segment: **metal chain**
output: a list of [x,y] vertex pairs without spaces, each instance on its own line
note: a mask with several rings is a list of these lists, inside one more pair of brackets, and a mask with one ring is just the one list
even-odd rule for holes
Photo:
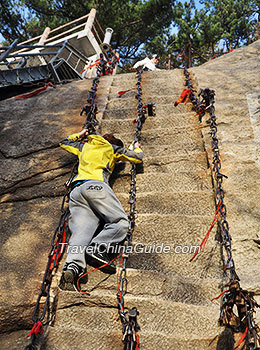
[[186,80],[185,84],[191,91],[190,95],[189,96],[191,103],[192,101],[193,107],[193,111],[194,109],[199,116],[200,123],[202,119],[202,118],[205,114],[205,104],[200,102],[197,98],[195,94],[194,95],[195,90],[192,85],[186,62],[184,62],[184,70],[185,80]]
[[[139,348],[139,340],[136,332],[140,329],[137,322],[137,317],[139,313],[136,307],[132,308],[128,313],[125,309],[124,298],[127,292],[127,288],[126,265],[129,257],[129,253],[124,253],[121,258],[120,265],[122,264],[119,281],[119,291],[117,295],[118,307],[119,316],[123,326],[123,334],[124,350],[134,350]],[[132,244],[132,239],[135,226],[136,195],[136,165],[132,163],[131,171],[130,194],[128,203],[130,204],[130,210],[128,215],[129,223],[129,227],[126,239],[125,252],[129,252],[129,248]],[[138,101],[137,108],[136,129],[134,137],[134,142],[139,142],[141,137],[140,132],[141,134],[142,127],[146,119],[144,106],[142,100],[142,90],[141,81],[143,70],[137,71],[137,93],[136,97]]]
[[96,76],[93,80],[91,89],[88,92],[88,96],[87,103],[82,109],[80,115],[83,115],[83,112],[86,116],[86,118],[83,127],[88,129],[88,133],[92,133],[95,132],[95,128],[99,125],[99,123],[96,118],[97,110],[97,106],[95,103],[96,95],[101,76],[106,74],[107,68],[107,63],[104,59],[104,58],[103,54],[100,54],[100,61],[98,65],[97,64]]
[[[63,198],[61,206],[61,215],[58,226],[56,229],[52,238],[51,248],[41,287],[33,313],[32,318],[34,324],[32,330],[36,326],[40,324],[41,328],[46,315],[49,310],[50,294],[50,290],[53,276],[57,270],[59,262],[61,259],[64,252],[64,245],[66,238],[66,234],[65,230],[69,211],[68,206],[66,206],[66,202],[68,202],[70,191],[70,186],[77,172],[78,162],[76,162],[72,167],[69,180],[65,183],[67,191]],[[95,128],[98,124],[96,117],[97,109],[95,102],[97,88],[101,75],[105,75],[107,70],[107,63],[103,58],[102,53],[100,56],[100,62],[97,68],[97,76],[93,79],[92,88],[89,90],[87,104],[82,110],[80,114],[86,113],[86,119],[84,125],[89,131],[90,133],[95,131]],[[38,341],[37,336],[38,332],[33,332],[31,335],[30,344],[24,348],[28,350],[37,350],[37,345]],[[43,312],[39,315],[41,306],[40,303],[44,297]],[[45,325],[49,323],[49,311]]]
[[[186,64],[184,64],[184,73],[186,80],[186,84],[192,92],[190,96],[195,110],[199,113],[200,119],[207,111],[210,116],[210,133],[212,138],[211,142],[213,154],[213,168],[215,183],[216,206],[220,215],[220,221],[218,221],[218,230],[222,246],[225,249],[226,257],[222,256],[225,260],[224,265],[224,274],[228,279],[226,286],[230,287],[223,293],[223,300],[220,309],[220,317],[219,321],[220,325],[231,328],[233,332],[242,332],[246,335],[245,339],[246,349],[251,350],[260,349],[259,338],[259,329],[254,320],[254,316],[255,308],[259,306],[254,299],[252,294],[241,288],[239,282],[240,280],[236,271],[231,246],[232,239],[229,230],[229,225],[227,219],[227,209],[224,200],[225,193],[222,186],[223,178],[228,178],[221,171],[221,163],[219,145],[219,141],[217,135],[217,127],[214,103],[215,103],[215,91],[208,88],[201,90],[199,94],[202,98],[202,102],[197,99],[193,92],[194,91]],[[238,312],[238,317],[233,313],[233,308],[236,304]]]
[[206,101],[206,108],[210,115],[210,126],[211,132],[210,132],[212,139],[211,143],[213,152],[213,168],[216,185],[216,197],[217,205],[220,209],[221,220],[218,224],[221,230],[222,244],[224,246],[226,253],[226,262],[224,266],[224,270],[228,277],[230,281],[240,281],[235,269],[235,264],[232,256],[231,243],[232,239],[229,233],[229,225],[226,217],[227,213],[226,205],[224,203],[224,198],[225,194],[222,186],[223,178],[228,177],[221,173],[221,164],[219,147],[219,143],[217,135],[217,130],[215,110],[214,104],[215,102],[214,98],[215,94],[214,90],[208,90],[203,94],[208,93],[208,101]]
[[[40,322],[41,326],[45,318],[47,311],[49,311],[50,293],[50,290],[53,276],[58,268],[58,264],[61,259],[64,252],[64,245],[66,237],[66,231],[65,233],[66,224],[69,212],[68,207],[65,208],[67,200],[69,195],[69,190],[67,186],[67,191],[63,198],[61,206],[61,216],[57,227],[52,238],[51,247],[42,283],[40,292],[37,299],[35,307],[33,312],[32,319],[34,324],[33,327]],[[25,349],[30,350],[37,350],[37,334],[31,333],[30,344],[25,347]],[[70,178],[67,183],[68,184],[71,182],[74,176],[75,167],[73,167],[70,174]],[[42,310],[42,306],[40,304],[44,297],[45,299],[43,306],[43,310],[40,315],[40,307]],[[46,324],[50,323],[49,322],[49,312],[48,313]]]

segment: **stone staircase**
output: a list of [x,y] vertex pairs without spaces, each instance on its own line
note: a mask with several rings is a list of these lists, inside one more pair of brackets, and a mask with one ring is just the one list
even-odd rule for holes
[[[181,70],[174,71],[146,72],[142,75],[143,103],[151,101],[156,103],[156,116],[148,118],[143,126],[141,143],[144,153],[144,172],[137,175],[137,223],[132,243],[142,242],[146,246],[163,243],[171,247],[171,254],[142,253],[130,255],[127,272],[128,292],[125,299],[127,309],[136,306],[141,314],[138,319],[141,350],[152,350],[162,347],[166,349],[192,350],[216,349],[216,341],[208,345],[218,332],[217,323],[219,312],[218,303],[213,303],[209,300],[218,295],[221,276],[220,253],[215,241],[213,231],[204,252],[197,261],[189,263],[192,253],[177,253],[174,249],[178,246],[192,246],[200,244],[212,221],[215,210],[211,175],[204,146],[200,124],[191,109],[191,104],[181,105],[175,108],[173,104],[183,90],[183,74]],[[116,297],[117,289],[116,276],[107,276],[98,271],[89,275],[89,282],[85,285],[92,295],[86,296],[66,291],[58,291],[55,321],[53,326],[49,328],[48,335],[42,349],[49,350],[86,350],[101,350],[122,349],[122,328],[118,318]],[[135,91],[131,91],[119,98],[117,92],[135,87],[137,76],[133,73],[114,77],[110,90],[108,103],[104,111],[101,126],[101,133],[112,132],[123,140],[127,147],[132,142],[135,129],[132,120],[136,118],[136,106]],[[128,212],[128,196],[130,177],[130,164],[127,164],[114,181],[113,188],[124,207]]]

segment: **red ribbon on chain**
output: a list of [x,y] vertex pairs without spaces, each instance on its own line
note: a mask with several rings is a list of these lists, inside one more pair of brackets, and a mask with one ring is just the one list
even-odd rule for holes
[[96,63],[94,63],[86,68],[87,69],[83,69],[80,73],[81,74],[88,69],[90,69],[96,66],[100,63],[100,59],[98,59],[94,62]]
[[[67,222],[65,222],[63,228],[62,238],[61,241],[57,240],[55,247],[55,248],[51,257],[49,269],[51,270],[53,267],[57,267],[59,262],[59,260],[63,252],[65,244],[66,238],[66,232],[65,230]],[[53,266],[56,255],[57,252],[57,258],[56,259],[55,266]],[[57,249],[58,250],[58,254],[57,251]]]
[[218,220],[220,216],[220,212],[217,218],[217,215],[220,209],[221,201],[220,201],[218,205],[217,209],[215,213],[213,221],[207,233],[201,243],[199,248],[197,248],[196,252],[190,260],[190,262],[192,262],[200,251],[201,250],[203,252],[210,233],[215,224]]
[[178,104],[183,103],[187,103],[187,102],[192,91],[191,89],[184,89],[179,99],[175,101],[174,106],[176,107]]
[[83,294],[90,295],[90,293],[86,291],[82,291],[80,287],[80,280],[87,275],[93,272],[101,269],[117,259],[121,256],[122,256],[123,253],[121,253],[121,254],[111,260],[107,263],[103,264],[103,265],[93,269],[85,273],[81,276],[78,278],[77,283],[77,288],[79,292]]
[[36,95],[37,95],[42,92],[46,90],[47,90],[48,87],[51,86],[51,82],[48,82],[45,86],[34,91],[29,93],[17,96],[15,96],[15,99],[27,99]]
[[30,337],[33,333],[36,337],[39,332],[42,336],[43,332],[43,326],[41,321],[40,320],[36,322],[33,326],[31,330],[28,334],[27,337]]
[[139,335],[136,333],[135,332],[136,340],[136,345],[135,350],[140,350],[139,344],[140,345],[139,339]]
[[238,345],[236,346],[234,350],[238,350],[238,348],[242,343],[244,340],[246,336],[248,331],[248,327],[247,327],[240,340],[239,341]]
[[133,89],[129,89],[124,91],[120,91],[119,90],[118,95],[121,96],[130,91],[136,90],[136,88],[131,88]]
[[216,297],[210,300],[212,301],[217,300],[219,298],[225,293],[229,291],[229,289],[225,290]]

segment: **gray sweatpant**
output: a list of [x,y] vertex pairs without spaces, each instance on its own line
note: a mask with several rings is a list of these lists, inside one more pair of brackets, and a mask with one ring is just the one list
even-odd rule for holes
[[[95,244],[108,243],[117,243],[122,241],[126,236],[129,224],[127,216],[120,202],[115,195],[112,189],[105,182],[90,180],[73,189],[70,195],[69,209],[70,211],[69,222],[68,222],[71,233],[66,261],[66,263],[74,262],[84,268],[86,267],[85,256],[85,248],[91,243]],[[93,239],[93,237],[101,221],[105,222],[104,228]]]

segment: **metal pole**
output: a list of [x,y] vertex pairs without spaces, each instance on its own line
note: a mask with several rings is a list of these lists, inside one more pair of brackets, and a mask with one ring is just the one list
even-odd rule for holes
[[8,57],[10,52],[16,47],[18,43],[18,39],[16,39],[9,47],[7,50],[0,55],[0,62],[4,60]]
[[110,42],[112,37],[113,31],[113,29],[111,28],[106,28],[105,36],[102,44],[101,45],[101,50],[105,52],[110,50],[111,48]]

